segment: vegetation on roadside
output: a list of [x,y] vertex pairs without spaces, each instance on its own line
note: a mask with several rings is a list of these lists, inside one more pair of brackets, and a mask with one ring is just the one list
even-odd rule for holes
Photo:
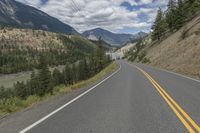
[[[153,32],[148,36],[151,36],[151,40],[149,44],[153,42],[160,41],[165,37],[178,30],[182,27],[183,27],[185,23],[189,21],[190,19],[194,17],[199,13],[200,13],[200,1],[198,0],[169,0],[168,7],[166,11],[164,13],[161,8],[159,8],[155,21],[155,22],[152,27]],[[145,38],[143,39],[137,40],[136,45],[129,50],[129,51],[125,53],[125,57],[123,57],[129,60],[129,61],[136,62],[147,63],[151,63],[151,61],[150,59],[146,57],[146,51],[147,44],[144,43]],[[186,35],[187,31],[183,31],[182,38],[184,39]]]
[[[169,33],[172,33],[178,30],[182,27],[183,27],[185,23],[189,21],[189,20],[200,12],[200,1],[198,0],[169,0],[167,12],[163,12],[161,9],[161,7],[158,11],[156,19],[154,24],[152,28],[153,31],[152,36],[152,40],[155,41],[160,40],[166,35]],[[183,36],[184,38],[184,34],[183,32]]]
[[1,87],[0,92],[0,115],[8,114],[29,106],[37,102],[48,98],[56,95],[66,93],[78,88],[85,86],[96,81],[110,72],[117,67],[116,63],[111,63],[111,59],[107,56],[106,56],[104,51],[100,45],[94,54],[79,61],[79,62],[72,64],[67,64],[64,70],[60,72],[57,68],[51,74],[43,57],[40,60],[40,69],[38,74],[32,73],[30,80],[25,83],[23,82],[19,82],[15,84],[14,88],[10,89],[6,89],[3,87]]
[[146,56],[146,52],[142,49],[145,47],[143,40],[144,39],[141,39],[137,41],[135,46],[133,47],[125,53],[125,57],[123,58],[125,58],[132,62],[137,62],[146,63],[150,63],[150,58],[149,60]]

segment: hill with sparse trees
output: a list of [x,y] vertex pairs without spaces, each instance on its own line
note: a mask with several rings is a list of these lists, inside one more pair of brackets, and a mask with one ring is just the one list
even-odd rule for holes
[[18,29],[10,27],[2,27],[0,30],[0,49],[1,47],[0,56],[0,73],[3,74],[15,73],[18,72],[31,70],[35,68],[39,68],[39,59],[42,55],[46,61],[48,66],[53,66],[64,65],[67,63],[71,64],[88,56],[93,54],[98,45],[98,41],[92,42],[80,36],[74,35],[67,35],[38,30],[24,29]]
[[[166,11],[162,11],[161,8],[158,11],[156,19],[154,24],[152,28],[153,32],[147,37],[139,41],[137,45],[131,49],[126,53],[126,57],[131,61],[143,62],[144,63],[149,63],[154,66],[169,70],[199,79],[200,79],[200,49],[200,7],[200,0],[179,0],[177,1],[173,0],[169,0],[168,7]],[[151,40],[147,42],[149,43],[144,43],[150,36]]]

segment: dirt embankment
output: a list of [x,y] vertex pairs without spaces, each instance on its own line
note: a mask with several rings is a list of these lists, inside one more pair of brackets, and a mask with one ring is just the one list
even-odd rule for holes
[[147,57],[149,57],[151,61],[151,65],[162,68],[166,69],[192,77],[198,79],[200,79],[200,15],[193,19],[178,31],[175,33],[171,35],[166,39],[159,43],[153,44],[151,45],[146,49],[147,53]]

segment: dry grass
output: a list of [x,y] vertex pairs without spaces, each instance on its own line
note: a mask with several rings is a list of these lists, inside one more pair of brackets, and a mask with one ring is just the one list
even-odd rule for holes
[[53,44],[53,47],[58,48],[62,48],[63,46],[61,40],[58,39],[56,33],[53,33],[45,31],[38,30],[24,29],[9,28],[5,28],[5,29],[0,30],[0,41],[3,42],[3,41],[7,43],[8,44],[13,44],[17,45],[21,47],[25,47],[27,46],[33,48],[41,49],[44,48],[45,45]]
[[200,78],[200,15],[192,20],[182,28],[178,31],[170,36],[166,39],[158,44],[154,44],[153,46],[149,46],[146,50],[148,52],[147,55],[150,59],[152,63],[151,64],[151,65],[162,68],[170,70],[195,78]]

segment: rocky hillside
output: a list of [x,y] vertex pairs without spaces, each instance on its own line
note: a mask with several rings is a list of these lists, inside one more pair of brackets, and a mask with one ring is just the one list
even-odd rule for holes
[[151,65],[162,68],[166,69],[196,78],[200,78],[200,15],[193,19],[179,30],[162,41],[160,42],[154,43],[150,45],[145,48],[145,51],[147,51],[147,56],[151,61]]
[[70,34],[78,34],[78,33],[75,29],[68,25],[63,23],[57,19],[53,17],[52,17],[45,13],[37,9],[27,5],[17,2],[14,0],[0,0],[0,24],[23,28],[29,28],[33,29],[44,30],[48,31],[55,32]]

